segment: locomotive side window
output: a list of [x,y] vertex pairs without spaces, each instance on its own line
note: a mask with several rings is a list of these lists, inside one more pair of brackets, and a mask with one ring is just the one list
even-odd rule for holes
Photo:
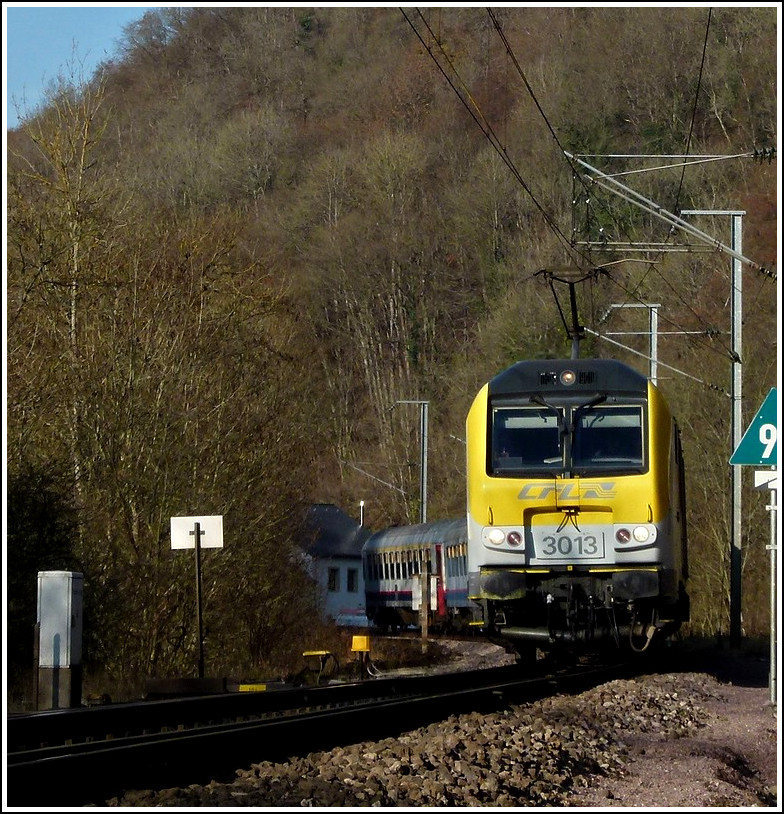
[[574,435],[572,445],[572,465],[576,471],[640,471],[643,466],[643,426],[642,407],[638,405],[626,405],[624,406],[599,406],[584,410],[578,410],[575,417]]

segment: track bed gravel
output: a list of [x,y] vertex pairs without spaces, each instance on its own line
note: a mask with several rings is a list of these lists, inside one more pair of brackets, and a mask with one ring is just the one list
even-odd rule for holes
[[[656,673],[629,680],[613,681],[576,696],[559,696],[490,715],[465,714],[389,739],[316,753],[281,764],[262,763],[239,769],[233,782],[158,791],[133,791],[107,802],[107,806],[248,807],[357,807],[380,806],[431,807],[641,807],[658,809],[673,807],[777,807],[778,755],[776,707],[770,704],[766,667],[759,658],[713,654],[712,660],[700,659],[706,669]],[[507,656],[485,645],[462,647],[464,667],[502,663]]]

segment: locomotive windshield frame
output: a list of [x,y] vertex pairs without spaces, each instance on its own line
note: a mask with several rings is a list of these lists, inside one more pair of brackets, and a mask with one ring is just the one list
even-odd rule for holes
[[566,477],[629,474],[641,474],[647,471],[647,425],[645,400],[613,398],[610,404],[603,395],[587,400],[562,399],[555,403],[536,398],[503,400],[491,405],[488,437],[487,474],[494,477],[513,478],[536,476]]

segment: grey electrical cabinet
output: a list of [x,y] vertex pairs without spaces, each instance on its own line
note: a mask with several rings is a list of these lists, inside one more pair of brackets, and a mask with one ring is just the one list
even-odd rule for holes
[[38,631],[37,652],[38,668],[37,709],[69,708],[81,705],[81,680],[83,601],[83,575],[77,572],[63,571],[38,572],[38,604],[37,627]]

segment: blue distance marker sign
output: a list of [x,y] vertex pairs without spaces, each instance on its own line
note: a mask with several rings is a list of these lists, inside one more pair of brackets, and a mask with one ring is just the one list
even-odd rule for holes
[[776,389],[772,387],[731,457],[729,463],[733,465],[772,466],[777,466],[777,426],[776,403]]

